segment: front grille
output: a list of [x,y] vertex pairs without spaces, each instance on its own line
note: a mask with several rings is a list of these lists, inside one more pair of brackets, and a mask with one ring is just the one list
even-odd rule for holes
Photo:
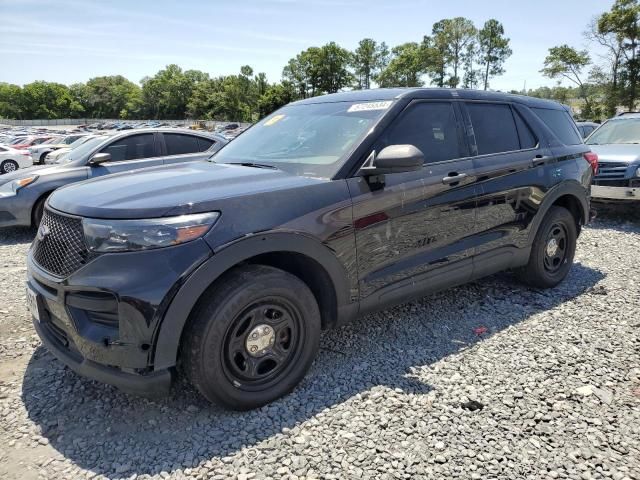
[[598,165],[598,173],[595,178],[603,180],[614,179],[620,179],[624,178],[629,165],[627,163],[607,162],[600,162]]
[[67,277],[87,263],[89,257],[89,253],[86,247],[81,219],[58,214],[45,209],[39,230],[33,245],[33,258],[38,265],[48,272],[59,277]]

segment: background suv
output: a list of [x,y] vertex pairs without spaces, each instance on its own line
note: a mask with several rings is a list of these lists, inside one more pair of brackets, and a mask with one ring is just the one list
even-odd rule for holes
[[625,113],[611,119],[606,122],[585,141],[599,157],[599,168],[592,187],[592,196],[594,200],[603,202],[640,201],[640,113]]
[[336,94],[299,101],[276,111],[221,149],[213,162],[194,162],[95,179],[58,190],[49,199],[43,220],[28,258],[28,297],[36,331],[54,355],[78,372],[140,394],[166,392],[178,364],[204,396],[229,408],[244,409],[260,406],[289,392],[301,380],[317,353],[321,329],[334,327],[368,312],[509,268],[516,269],[520,278],[538,288],[553,287],[564,279],[571,267],[580,230],[589,217],[589,189],[596,162],[566,110],[555,102],[495,93],[445,89],[379,89]]
[[39,225],[45,201],[50,194],[59,187],[90,178],[147,167],[205,159],[209,157],[228,141],[224,137],[204,132],[193,132],[188,130],[164,129],[143,130],[129,131],[107,137],[97,137],[89,140],[62,157],[61,163],[50,166],[38,166],[10,174],[0,176],[0,227]]

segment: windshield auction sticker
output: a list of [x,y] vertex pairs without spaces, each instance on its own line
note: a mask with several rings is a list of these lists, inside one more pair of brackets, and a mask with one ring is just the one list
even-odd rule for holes
[[283,114],[278,114],[280,115],[276,115],[271,118],[264,123],[264,126],[271,126],[273,125],[285,117],[285,115]]
[[388,109],[391,105],[393,101],[382,101],[378,102],[371,102],[355,104],[351,105],[347,111],[348,112],[357,112],[377,110],[384,110]]

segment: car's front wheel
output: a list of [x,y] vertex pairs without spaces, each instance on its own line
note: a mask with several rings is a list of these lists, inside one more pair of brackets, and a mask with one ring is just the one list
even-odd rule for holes
[[19,166],[17,162],[13,160],[4,160],[0,165],[0,172],[4,174],[10,173],[15,171],[18,170]]
[[576,250],[577,232],[576,221],[572,214],[565,208],[557,206],[552,206],[547,213],[537,231],[532,247],[528,264],[516,272],[520,280],[527,284],[539,288],[550,288],[555,286],[565,279],[571,268]]
[[249,265],[235,268],[207,291],[192,315],[181,345],[183,367],[189,379],[207,399],[230,409],[243,410],[259,407],[287,394],[299,383],[312,363],[318,349],[321,326],[319,309],[315,297],[307,285],[294,275],[272,267],[257,265]]

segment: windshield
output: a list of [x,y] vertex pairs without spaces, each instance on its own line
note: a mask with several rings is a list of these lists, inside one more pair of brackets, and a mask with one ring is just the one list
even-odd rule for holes
[[589,145],[622,144],[640,144],[640,118],[634,118],[632,119],[627,119],[611,120],[605,123],[588,138],[586,142]]
[[74,160],[76,160],[82,157],[90,152],[107,138],[109,138],[105,136],[100,137],[94,137],[88,140],[84,143],[76,148],[73,149],[68,152],[60,157],[55,163],[68,163]]
[[293,105],[282,108],[264,119],[242,134],[219,151],[212,160],[218,163],[252,163],[271,166],[299,175],[330,178],[337,172],[345,158],[390,106],[392,101],[355,103],[347,102]]
[[42,145],[49,144],[54,144],[58,143],[59,140],[60,142],[61,137],[53,137],[43,142],[42,141]]

